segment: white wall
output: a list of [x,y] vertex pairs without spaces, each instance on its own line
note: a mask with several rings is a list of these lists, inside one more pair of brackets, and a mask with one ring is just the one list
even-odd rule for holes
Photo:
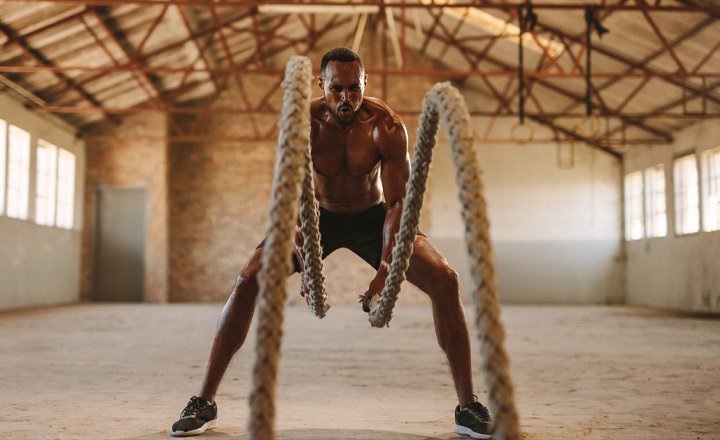
[[[80,258],[81,246],[83,178],[85,174],[85,150],[84,143],[76,139],[72,128],[56,118],[27,110],[24,106],[8,96],[0,94],[0,118],[31,133],[31,163],[29,213],[28,220],[20,220],[7,217],[4,212],[0,216],[0,309],[14,308],[45,304],[53,304],[73,302],[79,299]],[[35,204],[35,154],[37,141],[41,138],[76,154],[75,227],[71,230],[37,225],[33,220]]]
[[[621,166],[618,158],[580,143],[564,148],[575,148],[573,165],[564,170],[558,164],[556,143],[477,145],[488,205],[501,299],[506,302],[589,303],[622,302],[624,293],[624,263],[622,259],[621,220]],[[436,147],[426,203],[431,213],[427,231],[433,241],[460,274],[464,292],[467,297],[471,285],[463,235],[463,228],[454,180],[455,172],[447,146]],[[484,125],[476,120],[478,131],[482,132]]]
[[672,165],[673,159],[684,154],[696,152],[699,160],[702,150],[720,146],[720,124],[711,120],[696,124],[676,134],[674,143],[670,146],[657,146],[632,148],[625,156],[625,172],[629,173],[661,163],[665,165],[666,181],[666,204],[668,208],[668,236],[659,238],[649,238],[627,242],[627,303],[632,304],[691,311],[720,312],[720,232],[704,232],[679,236],[675,234]]

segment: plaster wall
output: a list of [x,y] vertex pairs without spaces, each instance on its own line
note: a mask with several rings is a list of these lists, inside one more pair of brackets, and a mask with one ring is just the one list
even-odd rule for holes
[[[0,119],[29,132],[31,137],[29,206],[28,220],[9,218],[4,210],[0,216],[0,309],[7,309],[50,304],[71,303],[80,299],[80,266],[82,218],[83,180],[85,169],[85,144],[76,138],[72,128],[60,120],[47,115],[32,112],[7,95],[0,94]],[[73,229],[66,229],[39,225],[34,222],[35,207],[36,155],[36,146],[39,139],[45,140],[76,155],[75,215]]]
[[[519,144],[483,144],[479,141],[476,145],[490,220],[490,232],[495,255],[500,298],[506,302],[581,303],[622,303],[624,290],[624,273],[621,242],[621,168],[617,158],[581,143],[563,146],[572,152],[572,164],[559,164],[556,144],[545,143]],[[443,145],[436,149],[430,183],[432,196],[427,202],[430,213],[429,233],[446,257],[459,273],[464,292],[469,296],[471,285],[464,240],[464,230],[454,177],[455,171],[448,148]],[[481,133],[486,121],[476,120],[476,127]]]
[[666,237],[640,239],[626,242],[627,256],[627,302],[631,304],[690,311],[720,312],[720,231],[706,232],[702,231],[696,234],[676,235],[675,230],[672,165],[674,158],[694,152],[700,160],[702,151],[720,146],[720,126],[714,121],[706,121],[694,125],[676,134],[673,145],[632,148],[625,156],[625,174],[659,164],[664,164],[666,181],[666,203],[668,215],[668,233]]

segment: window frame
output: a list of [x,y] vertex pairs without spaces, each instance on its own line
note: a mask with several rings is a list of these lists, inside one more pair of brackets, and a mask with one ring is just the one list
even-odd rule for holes
[[[77,178],[77,158],[76,154],[64,148],[58,148],[58,158],[57,165],[58,169],[57,176],[56,194],[55,226],[65,229],[74,229],[76,221],[75,210],[75,202]],[[63,159],[72,158],[71,174],[71,178],[66,182],[62,180],[63,168]],[[65,205],[69,206],[67,210],[60,209]],[[65,218],[61,217],[65,214]]]
[[[705,150],[701,153],[701,196],[702,232],[711,232],[720,231],[720,146]],[[716,213],[715,226],[711,230],[709,224],[709,218],[714,209]],[[715,208],[711,209],[711,203],[708,199],[712,196],[716,198]],[[713,164],[718,168],[715,170],[710,169]],[[715,174],[711,175],[714,170]]]
[[5,215],[6,211],[6,184],[8,149],[9,134],[8,131],[8,122],[5,120],[0,118],[0,214]]
[[[28,220],[29,214],[31,160],[32,148],[31,149],[32,136],[30,132],[10,123],[8,130],[8,141],[6,194],[6,201],[7,207],[5,211],[5,215],[11,218],[22,220]],[[15,129],[26,136],[26,141],[21,145],[14,144],[12,133]],[[15,194],[10,191],[16,191],[20,194]],[[15,205],[17,202],[17,213]],[[22,148],[22,150],[17,150],[17,148]],[[13,200],[16,196],[18,200]]]
[[[701,220],[702,216],[700,194],[700,177],[698,167],[698,156],[695,151],[676,156],[673,160],[673,199],[674,221],[674,230],[675,236],[686,236],[700,233],[701,229]],[[692,191],[688,191],[693,187],[683,188],[679,188],[682,182],[678,172],[678,163],[692,159],[693,166],[686,169],[694,171],[694,179],[691,180],[694,186],[696,202],[695,206],[696,210],[697,222],[696,229],[689,231],[680,230],[680,226],[683,224],[681,216],[683,213],[682,208],[686,207],[679,201],[684,200],[681,196],[685,193],[689,192],[688,199],[692,195]],[[689,179],[687,183],[691,183]]]
[[[625,227],[624,235],[626,241],[636,241],[645,238],[644,187],[644,175],[643,170],[639,170],[625,174],[623,181],[624,209],[624,229]],[[630,184],[635,180],[639,185],[639,193],[633,192],[634,187]],[[639,226],[639,235],[633,235],[634,226]],[[635,215],[639,206],[639,221],[638,223]]]
[[[667,197],[667,182],[664,163],[660,163],[643,169],[643,174],[644,224],[645,238],[661,238],[668,236],[668,220]],[[663,225],[662,232],[657,232],[659,223]],[[662,218],[662,223],[658,222],[658,218]],[[660,183],[661,189],[655,186]],[[658,206],[663,207],[658,210]]]
[[[56,225],[57,197],[58,175],[58,164],[59,148],[55,145],[43,139],[39,139],[36,145],[35,188],[35,212],[34,219],[36,224],[52,227]],[[40,170],[44,163],[45,159],[41,159],[44,155],[44,151],[48,151],[50,163],[47,170]],[[44,210],[48,210],[45,218],[41,220],[39,217],[40,212],[44,212]]]

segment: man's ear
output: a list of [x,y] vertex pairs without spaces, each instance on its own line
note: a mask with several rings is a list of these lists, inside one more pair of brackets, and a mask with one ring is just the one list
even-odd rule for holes
[[319,75],[317,78],[317,82],[318,86],[321,90],[324,89],[324,83],[322,75]]
[[364,74],[364,85],[365,89],[367,87],[368,79],[368,75],[366,74]]

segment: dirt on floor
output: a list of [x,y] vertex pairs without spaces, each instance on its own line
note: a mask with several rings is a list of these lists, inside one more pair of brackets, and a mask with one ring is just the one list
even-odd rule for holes
[[[610,439],[615,440],[720,440],[720,319],[677,315],[626,307],[578,306],[508,306],[502,310],[508,337],[507,344],[524,438],[530,440]],[[168,438],[168,431],[190,396],[198,391],[221,305],[78,305],[0,313],[0,438],[7,440],[74,439],[151,440]],[[400,300],[389,329],[372,329],[358,306],[335,306],[324,320],[315,319],[302,305],[291,306],[287,313],[278,391],[277,433],[279,439],[316,440],[419,440],[460,438],[452,433],[455,396],[446,362],[436,343],[429,305],[405,304]],[[254,336],[251,332],[250,344],[242,349],[229,369],[217,397],[220,427],[199,438],[246,439],[247,407]],[[481,401],[487,401],[478,347],[473,347],[476,388]]]

